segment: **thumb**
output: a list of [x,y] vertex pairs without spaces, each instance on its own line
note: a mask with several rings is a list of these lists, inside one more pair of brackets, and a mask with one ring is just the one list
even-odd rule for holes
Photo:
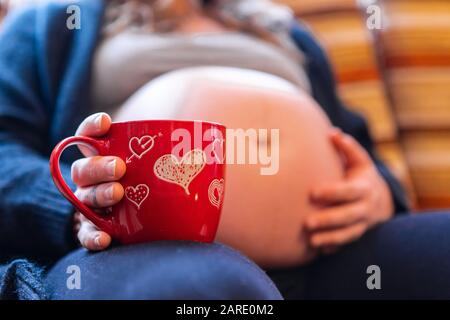
[[369,155],[365,149],[351,136],[342,132],[339,128],[333,128],[330,134],[331,141],[336,149],[344,158],[347,166],[350,167],[365,165],[371,163],[371,159]]

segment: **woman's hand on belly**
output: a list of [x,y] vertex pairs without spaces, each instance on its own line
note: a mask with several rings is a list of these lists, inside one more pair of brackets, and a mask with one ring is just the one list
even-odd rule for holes
[[316,186],[312,191],[311,195],[312,201],[324,206],[323,210],[306,218],[306,226],[309,232],[309,241],[313,247],[319,249],[325,253],[332,252],[343,245],[356,240],[364,234],[371,227],[392,217],[394,208],[390,191],[386,183],[379,173],[365,149],[352,137],[335,128],[330,133],[331,140],[338,152],[342,154],[346,162],[345,177],[343,181]]

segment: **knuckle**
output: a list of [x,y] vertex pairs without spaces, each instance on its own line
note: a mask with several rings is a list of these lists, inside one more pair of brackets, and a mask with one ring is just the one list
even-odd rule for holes
[[79,200],[83,203],[87,205],[91,205],[92,202],[89,193],[89,189],[79,189],[78,192],[77,196]]
[[85,192],[81,189],[79,188],[78,187],[74,193],[76,197],[77,198],[82,202],[84,202],[85,198]]
[[94,181],[97,177],[99,173],[97,162],[97,157],[86,158],[80,159],[74,162],[71,169],[72,179],[75,184],[79,185],[85,183],[89,181]]
[[86,174],[88,178],[92,180],[96,178],[98,174],[97,165],[97,161],[96,157],[92,157],[87,160],[85,167]]
[[98,197],[102,195],[98,192],[98,186],[96,185],[89,189],[89,200],[92,205],[96,207],[99,207]]
[[99,180],[105,176],[105,166],[106,162],[104,161],[104,157],[98,156],[92,156],[94,157],[87,158],[86,161],[84,169],[86,176],[90,181],[94,182],[101,181]]

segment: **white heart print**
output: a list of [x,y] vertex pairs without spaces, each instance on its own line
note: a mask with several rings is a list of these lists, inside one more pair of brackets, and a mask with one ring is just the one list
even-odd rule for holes
[[224,179],[214,179],[210,184],[208,190],[208,197],[210,201],[211,204],[219,209],[221,204],[223,200],[224,192]]
[[184,188],[185,192],[189,195],[189,186],[196,176],[202,171],[206,164],[206,156],[203,150],[198,149],[194,149],[185,154],[183,158],[179,161],[177,157],[172,154],[167,154],[160,157],[154,164],[154,174],[160,179],[180,186]]

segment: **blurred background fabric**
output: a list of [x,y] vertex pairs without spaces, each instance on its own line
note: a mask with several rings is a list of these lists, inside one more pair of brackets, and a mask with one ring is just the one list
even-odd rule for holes
[[[406,188],[411,205],[416,209],[450,208],[450,0],[275,0],[291,7],[300,21],[311,29],[328,53],[336,75],[340,96],[350,108],[364,115],[367,119],[380,156]],[[43,0],[0,0],[0,21],[6,13],[6,5],[12,8]],[[367,24],[380,11],[380,28],[373,28]]]
[[[335,70],[341,97],[349,107],[365,115],[369,122],[372,135],[377,144],[378,153],[407,189],[411,203],[417,209],[450,208],[450,0],[380,0],[376,1],[334,0],[278,0],[291,6],[301,21],[307,24],[318,38],[328,53]],[[381,29],[372,29],[366,24],[374,12],[374,6],[381,11]]]

